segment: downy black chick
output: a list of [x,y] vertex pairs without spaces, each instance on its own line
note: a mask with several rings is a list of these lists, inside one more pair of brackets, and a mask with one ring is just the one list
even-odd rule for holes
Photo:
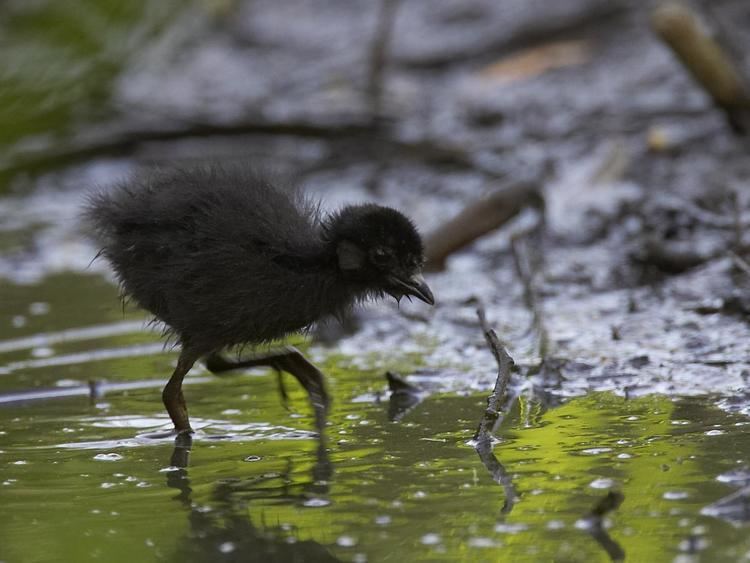
[[84,212],[101,246],[101,254],[112,264],[124,295],[162,321],[181,346],[179,361],[161,396],[178,433],[191,430],[182,388],[183,377],[198,359],[205,358],[208,369],[215,372],[264,364],[293,374],[307,390],[321,426],[328,400],[321,373],[294,348],[234,363],[218,355],[221,350],[233,346],[269,342],[306,328],[325,317],[340,316],[357,302],[389,294],[397,299],[411,295],[431,305],[435,298],[421,276],[424,259],[422,241],[412,222],[397,210],[372,204],[349,206],[329,215],[322,214],[316,203],[304,198],[297,190],[278,188],[265,174],[243,167],[209,166],[187,170],[162,171],[141,175],[107,192],[92,194]]

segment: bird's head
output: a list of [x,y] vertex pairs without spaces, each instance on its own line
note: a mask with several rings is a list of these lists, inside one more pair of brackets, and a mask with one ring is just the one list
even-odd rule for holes
[[421,275],[424,259],[424,253],[421,238],[412,222],[401,213],[393,209],[373,204],[366,204],[346,207],[329,217],[325,223],[326,238],[335,252],[339,269],[344,279],[360,285],[369,291],[387,293],[399,301],[402,296],[414,297],[434,306],[434,297]]

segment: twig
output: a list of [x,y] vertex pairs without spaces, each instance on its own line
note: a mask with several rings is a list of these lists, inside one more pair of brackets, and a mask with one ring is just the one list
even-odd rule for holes
[[498,366],[498,373],[493,390],[487,400],[487,407],[475,434],[474,439],[479,442],[484,440],[489,442],[491,433],[500,417],[502,405],[507,404],[507,390],[511,377],[511,371],[514,365],[514,361],[500,342],[494,330],[488,325],[483,307],[478,307],[477,313],[484,336]]
[[726,113],[730,125],[736,133],[746,133],[750,114],[750,95],[741,73],[726,51],[711,37],[705,31],[697,15],[685,4],[675,1],[660,5],[654,12],[652,19],[655,30],[669,46],[698,83],[711,97],[716,105]]
[[426,238],[427,269],[431,271],[442,270],[448,257],[483,236],[501,227],[528,205],[543,207],[543,200],[536,183],[520,181],[505,186],[470,204],[456,216],[433,232]]
[[501,413],[506,411],[509,404],[508,387],[514,362],[500,342],[494,330],[489,327],[483,307],[479,307],[477,311],[478,319],[488,345],[498,365],[498,373],[492,393],[488,396],[487,406],[474,436],[475,448],[483,464],[486,468],[494,481],[502,486],[504,490],[504,503],[500,513],[506,514],[511,511],[518,498],[510,476],[494,454],[491,433],[499,422]]

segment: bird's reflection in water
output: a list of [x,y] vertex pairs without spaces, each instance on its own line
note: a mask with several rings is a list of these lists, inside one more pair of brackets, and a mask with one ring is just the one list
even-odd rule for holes
[[[283,473],[268,473],[247,478],[227,479],[218,482],[214,488],[210,509],[193,503],[188,469],[192,440],[190,434],[180,434],[176,440],[170,463],[176,469],[167,473],[167,486],[178,490],[179,494],[174,498],[188,511],[189,531],[179,544],[174,560],[182,562],[241,562],[285,563],[306,562],[320,563],[340,561],[314,540],[298,540],[289,529],[252,522],[248,512],[248,504],[254,501],[274,499],[280,502],[311,506],[327,504],[332,468],[323,438],[318,441],[316,460],[311,473],[312,480],[304,484],[301,491],[295,492],[290,476],[292,467],[291,460]],[[283,484],[280,490],[270,490],[262,485],[271,480],[281,480]]]

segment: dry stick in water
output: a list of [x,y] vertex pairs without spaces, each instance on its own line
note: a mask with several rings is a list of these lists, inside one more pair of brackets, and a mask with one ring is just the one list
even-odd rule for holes
[[490,328],[487,322],[484,310],[480,306],[477,310],[478,318],[486,340],[498,365],[498,373],[494,388],[487,401],[487,407],[480,421],[474,437],[476,450],[483,464],[487,469],[494,481],[502,486],[504,490],[505,498],[501,513],[506,514],[511,511],[518,497],[509,474],[494,454],[491,435],[495,427],[500,420],[500,415],[506,411],[509,405],[508,387],[511,377],[511,372],[514,362],[500,342],[494,330]]
[[494,330],[488,326],[484,310],[480,306],[477,310],[478,318],[486,341],[498,365],[498,373],[492,393],[488,397],[486,410],[480,422],[474,438],[476,440],[488,439],[500,417],[502,406],[506,405],[508,396],[507,390],[511,377],[511,371],[514,365],[514,361],[500,342]]
[[730,125],[736,133],[746,133],[750,122],[750,96],[747,85],[742,74],[727,52],[713,38],[708,35],[697,15],[687,6],[680,2],[669,2],[659,6],[654,12],[652,18],[653,27],[659,35],[669,46],[698,83],[711,97],[716,105],[726,113]]
[[430,234],[425,241],[427,263],[426,271],[438,271],[444,269],[446,260],[449,256],[470,244],[479,238],[501,227],[528,205],[543,207],[543,200],[536,183],[527,181],[519,181],[499,189],[464,208],[459,214]]

